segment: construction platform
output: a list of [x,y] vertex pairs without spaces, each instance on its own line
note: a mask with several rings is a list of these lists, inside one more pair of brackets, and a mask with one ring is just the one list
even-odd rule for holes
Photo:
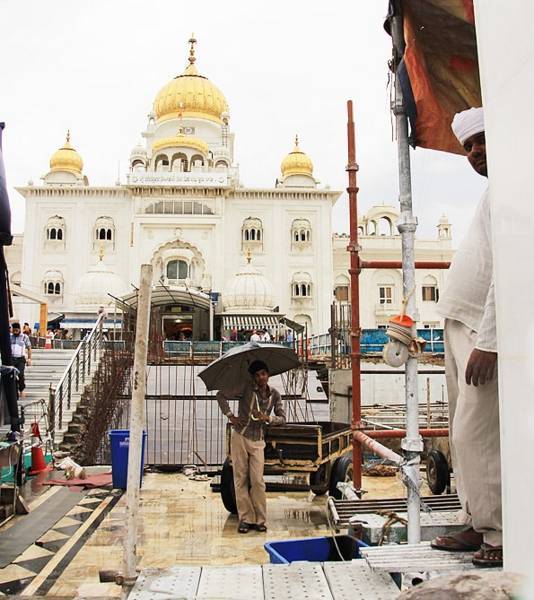
[[[337,500],[329,497],[327,505],[330,521],[335,529],[339,530],[347,528],[350,534],[373,546],[385,544],[403,544],[407,542],[407,507],[406,500],[402,498],[392,499],[356,500]],[[458,522],[457,513],[461,507],[457,495],[430,496],[421,499],[427,512],[420,512],[421,541],[429,541],[437,536],[448,535],[460,530],[465,527]]]
[[371,569],[364,559],[349,562],[327,563],[300,562],[287,565],[272,564],[233,566],[178,566],[163,570],[149,569],[143,570],[127,599],[131,600],[161,600],[171,598],[186,600],[286,600],[369,600],[392,600],[399,595],[399,589],[389,574]]
[[361,548],[362,555],[373,572],[394,573],[435,573],[444,574],[450,571],[460,571],[477,568],[472,564],[473,552],[447,552],[432,548],[429,542],[422,542],[418,544],[395,544]]
[[472,562],[472,553],[462,552],[450,553],[432,549],[429,543],[421,543],[417,545],[397,544],[360,549],[364,558],[345,562],[296,562],[285,565],[276,564],[229,566],[177,566],[166,569],[146,569],[141,572],[134,587],[128,596],[128,600],[161,600],[172,598],[183,600],[323,600],[394,600],[401,592],[392,575],[409,587],[415,576],[420,581],[429,577],[434,577],[452,572],[474,569]]

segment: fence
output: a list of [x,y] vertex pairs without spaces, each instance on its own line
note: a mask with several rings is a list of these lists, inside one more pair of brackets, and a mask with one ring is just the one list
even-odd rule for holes
[[[360,342],[362,354],[372,354],[381,353],[384,345],[389,339],[384,329],[363,329],[361,332]],[[440,354],[444,352],[443,329],[417,329],[418,336],[426,341],[424,352]],[[332,333],[314,335],[310,339],[310,352],[311,356],[326,355],[332,354]],[[344,331],[338,332],[334,344],[338,354],[346,355],[350,355],[350,342],[348,331]]]
[[[221,414],[214,392],[207,392],[197,376],[201,367],[196,365],[153,365],[148,367],[147,382],[147,393],[145,402],[146,416],[147,445],[146,464],[158,467],[178,468],[186,464],[193,464],[210,470],[222,465],[226,457],[226,448],[225,444],[227,419]],[[272,379],[273,386],[281,391],[287,419],[291,422],[315,421],[317,416],[306,399],[307,393],[307,371],[302,368]],[[129,425],[129,411],[131,391],[128,383],[116,405],[116,410],[108,425],[108,429],[127,429]],[[104,436],[97,454],[98,463],[109,464],[109,440]],[[237,412],[237,400],[229,402],[233,410]],[[102,406],[100,413],[106,411]]]
[[48,340],[44,337],[30,336],[30,341],[33,349],[44,349],[46,346],[46,342],[51,343],[51,349],[59,349],[70,350],[75,349],[80,345],[80,340],[58,339]]
[[[312,357],[330,357],[332,368],[350,368],[351,345],[350,338],[351,306],[347,304],[334,303],[331,307],[331,326],[328,333],[314,335],[309,340],[309,352]],[[374,329],[362,329],[360,339],[361,354],[378,354],[382,352],[384,346],[389,340],[385,328],[376,328]],[[443,329],[439,328],[425,329],[417,329],[417,335],[426,342],[424,349],[425,353],[444,354]]]
[[89,335],[82,341],[78,343],[77,348],[60,380],[56,386],[50,386],[49,399],[49,418],[51,435],[54,439],[54,434],[63,428],[65,411],[71,411],[73,395],[82,391],[85,383],[98,360],[102,351],[104,340],[103,329],[104,315],[100,315]]

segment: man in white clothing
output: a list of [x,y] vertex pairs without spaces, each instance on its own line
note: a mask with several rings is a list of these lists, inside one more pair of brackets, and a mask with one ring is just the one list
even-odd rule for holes
[[[432,547],[448,551],[474,550],[473,563],[480,567],[502,566],[501,473],[498,392],[496,372],[497,360],[495,307],[489,196],[486,190],[481,199],[467,235],[456,253],[448,275],[447,285],[438,305],[438,311],[445,319],[445,365],[449,404],[450,440],[457,491],[462,505],[464,522],[468,527],[460,533],[434,538]],[[467,154],[468,160],[474,170],[482,176],[487,177],[487,172],[483,108],[472,108],[456,115],[451,127]]]

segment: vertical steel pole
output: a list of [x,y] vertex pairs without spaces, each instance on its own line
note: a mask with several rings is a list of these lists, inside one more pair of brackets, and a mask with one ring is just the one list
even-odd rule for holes
[[[410,158],[408,136],[408,125],[403,103],[403,97],[399,77],[395,76],[395,90],[392,111],[395,116],[398,152],[400,216],[397,225],[402,241],[403,297],[408,300],[405,312],[417,321],[415,298],[415,265],[414,242],[417,221],[412,212],[412,200]],[[418,427],[418,362],[417,358],[410,357],[406,363],[405,380],[406,408],[406,436],[401,443],[406,459],[410,464],[404,468],[407,479],[408,544],[416,544],[420,542],[420,478],[419,474],[420,456],[423,446]],[[398,1],[396,13],[392,20],[392,34],[394,54],[394,67],[396,71],[404,51],[403,21],[401,12],[401,3]],[[416,326],[414,322],[413,335],[416,338]]]
[[[347,249],[350,253],[351,311],[351,328],[350,333],[351,347],[352,399],[352,429],[359,429],[361,425],[361,367],[360,340],[359,281],[360,268],[359,259],[357,196],[358,191],[357,182],[357,176],[358,166],[356,162],[355,143],[355,130],[353,116],[353,105],[351,99],[347,103],[348,120],[347,125],[348,151],[348,163],[346,169],[348,173],[349,184],[347,188],[349,199],[350,241]],[[360,442],[353,440],[353,486],[360,493],[362,483],[361,476],[362,450]]]
[[210,341],[214,341],[214,309],[213,302],[210,295],[209,317],[209,337]]
[[128,462],[126,514],[126,535],[123,554],[123,570],[124,584],[127,588],[132,586],[137,576],[136,570],[137,554],[137,519],[139,503],[140,474],[141,470],[145,402],[146,384],[146,369],[149,333],[150,310],[153,270],[151,264],[142,264],[138,298],[133,375],[133,386],[130,415],[129,434],[129,449]]

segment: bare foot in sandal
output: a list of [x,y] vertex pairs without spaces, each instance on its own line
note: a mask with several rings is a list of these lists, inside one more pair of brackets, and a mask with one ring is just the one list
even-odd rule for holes
[[475,566],[482,567],[502,567],[503,563],[503,550],[502,546],[493,546],[483,543],[478,551],[474,554],[472,562]]
[[462,531],[446,536],[440,536],[433,539],[430,547],[441,550],[455,552],[460,552],[475,551],[479,549],[483,542],[483,536],[472,528],[469,528]]

